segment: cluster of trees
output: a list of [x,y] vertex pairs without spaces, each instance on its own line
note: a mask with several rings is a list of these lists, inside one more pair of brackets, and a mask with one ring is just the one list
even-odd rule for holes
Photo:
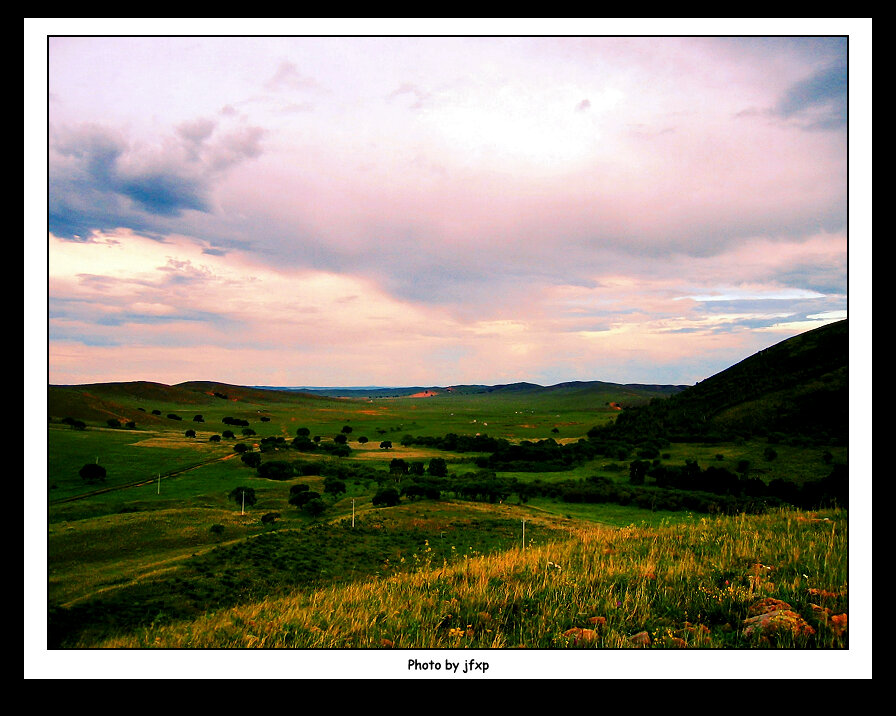
[[766,486],[761,480],[739,478],[728,470],[724,476],[718,467],[710,467],[698,475],[692,466],[681,470],[691,474],[686,479],[665,481],[662,476],[655,486],[645,486],[638,482],[626,484],[615,482],[602,476],[589,477],[581,484],[564,488],[559,495],[563,501],[573,503],[602,503],[633,504],[646,509],[675,511],[686,510],[701,512],[734,514],[742,512],[758,513],[773,507],[790,505],[805,509],[816,509],[829,506],[848,507],[848,480],[845,465],[836,465],[830,474],[821,480],[806,483],[801,486],[782,480],[776,480]]
[[778,478],[766,484],[763,480],[749,476],[749,463],[742,460],[739,474],[718,466],[710,466],[702,470],[695,460],[686,460],[684,466],[651,465],[645,461],[635,460],[630,465],[630,484],[643,485],[648,476],[655,487],[687,491],[696,491],[745,498],[770,498],[774,501],[811,509],[826,503],[836,503],[843,507],[848,507],[848,480],[846,467],[841,464],[834,465],[831,473],[822,480],[804,483],[802,487],[791,481]]
[[587,461],[594,459],[598,452],[590,441],[581,439],[573,443],[560,444],[551,437],[537,442],[523,441],[519,444],[508,444],[487,457],[476,458],[475,463],[481,468],[499,471],[517,471],[548,472],[568,470]]
[[249,421],[243,419],[226,416],[222,419],[222,423],[239,427],[240,426],[249,426]]
[[511,444],[508,440],[501,438],[492,438],[485,434],[471,435],[460,435],[453,433],[449,433],[444,436],[438,437],[405,435],[399,443],[403,446],[420,446],[461,453],[474,452],[496,452],[505,448]]

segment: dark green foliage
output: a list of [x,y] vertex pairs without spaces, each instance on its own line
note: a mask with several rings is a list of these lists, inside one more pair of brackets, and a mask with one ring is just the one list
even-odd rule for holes
[[234,452],[242,454],[248,452],[250,449],[250,447],[244,443],[238,443],[233,446]]
[[420,461],[413,461],[409,465],[408,473],[412,475],[419,476],[424,475],[426,471],[426,467],[424,462]]
[[261,422],[270,422],[271,418],[266,416],[261,416],[260,419]]
[[249,425],[249,422],[246,420],[228,416],[221,419],[224,424],[240,427],[242,426],[244,427]]
[[362,444],[366,444],[369,440],[366,436],[361,436],[358,438],[358,442]]
[[303,492],[306,492],[310,490],[310,486],[306,484],[297,484],[290,487],[290,496]]
[[650,466],[649,462],[642,460],[634,460],[629,467],[629,483],[635,485],[640,485],[644,484],[645,478],[647,471]]
[[770,446],[766,447],[763,453],[764,458],[768,461],[773,461],[779,456],[776,450]]
[[271,512],[263,515],[261,519],[261,522],[266,525],[273,524],[276,520],[280,518],[280,513],[276,512]]
[[286,480],[290,479],[296,475],[295,467],[292,463],[279,460],[272,460],[258,465],[257,472],[260,477],[272,480]]
[[253,488],[241,486],[233,489],[228,495],[228,499],[233,501],[242,506],[249,507],[257,503],[257,497]]
[[315,498],[305,503],[302,508],[306,513],[313,517],[316,517],[325,511],[327,506],[323,500],[319,498]]
[[321,499],[321,495],[318,492],[310,490],[305,490],[291,494],[288,503],[301,509],[302,509],[309,501]]
[[372,504],[379,507],[382,506],[389,507],[398,505],[400,502],[400,493],[394,488],[389,487],[379,490],[372,499]]
[[436,458],[431,458],[428,468],[428,473],[435,477],[447,477],[448,473],[447,464],[443,458]]
[[185,431],[185,437],[189,437],[191,438],[196,437],[196,433],[194,429],[189,429]]
[[326,477],[324,480],[324,490],[325,494],[330,494],[335,496],[346,492],[346,486],[345,482],[334,477]]
[[249,428],[244,428],[241,432],[243,436],[249,437],[252,436],[256,435],[256,431],[253,430],[255,429]]
[[209,436],[209,442],[220,442],[222,438],[221,437],[220,435],[216,434]]
[[348,440],[347,437],[344,433],[340,433],[333,437],[334,442],[339,445],[346,445]]
[[107,474],[106,468],[100,465],[93,463],[87,463],[79,470],[79,474],[85,483],[90,484],[100,483],[105,481]]
[[150,412],[154,415],[160,416],[161,415],[161,411],[157,409],[155,409]]
[[62,420],[62,422],[69,425],[72,429],[79,430],[83,430],[86,428],[86,424],[82,421],[69,417],[67,417]]
[[387,450],[392,448],[393,446],[391,441],[389,440],[384,440],[380,442],[379,447],[382,449]]
[[390,461],[389,470],[390,474],[398,476],[406,475],[409,470],[409,466],[407,462],[400,458],[394,458]]
[[176,420],[180,421],[183,418],[181,416],[173,413],[169,413],[166,417],[169,419]]
[[346,434],[350,434],[353,432],[353,428],[348,425],[346,425],[341,428],[341,433]]
[[210,527],[210,531],[215,534],[222,534],[225,530],[224,525],[220,524],[215,524]]
[[261,463],[261,454],[254,452],[246,452],[241,455],[241,461],[246,465],[251,468],[258,468]]
[[332,442],[328,443],[320,443],[318,446],[318,450],[337,457],[348,457],[351,453],[351,449],[347,444],[343,444]]
[[296,430],[296,435],[300,437],[306,437],[310,436],[310,430],[306,427],[301,427]]
[[204,422],[204,418],[201,414],[198,414],[194,415],[193,420],[195,422]]
[[106,421],[107,426],[111,428],[121,428],[121,424],[119,420],[112,418]]
[[306,436],[300,435],[293,439],[291,445],[293,449],[303,452],[311,452],[316,450],[318,446],[317,444]]

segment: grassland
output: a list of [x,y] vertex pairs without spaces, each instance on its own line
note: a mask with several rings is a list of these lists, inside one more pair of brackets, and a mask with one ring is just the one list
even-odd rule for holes
[[[847,512],[785,510],[747,516],[724,516],[640,509],[633,504],[573,504],[545,497],[511,498],[496,504],[459,499],[404,500],[397,507],[375,507],[372,498],[387,484],[392,459],[427,463],[436,457],[447,459],[450,480],[475,470],[475,455],[401,444],[401,437],[486,434],[516,442],[552,438],[561,443],[584,439],[591,428],[614,420],[617,403],[634,398],[616,393],[535,395],[463,393],[422,398],[339,399],[227,389],[227,399],[204,392],[167,391],[98,386],[79,398],[70,392],[50,401],[47,485],[47,594],[50,649],[430,649],[628,650],[633,649],[848,649]],[[785,478],[798,484],[824,478],[832,461],[846,463],[846,447],[776,445],[775,460],[768,460],[765,440],[720,444],[671,444],[660,458],[666,464],[735,465],[747,460],[763,481]],[[311,462],[345,470],[344,492],[326,494],[324,474],[305,474],[284,480],[264,480],[233,451],[238,442],[258,452],[265,438],[286,440],[261,459]],[[556,473],[519,472],[500,475],[526,483],[559,484],[601,476],[623,484],[629,479],[626,464],[601,457]],[[346,433],[351,453],[344,457],[300,453],[287,446],[301,426],[326,442]],[[788,606],[797,629],[747,630],[757,604],[770,598]],[[290,488],[301,483],[324,496],[325,510],[317,516],[289,504]],[[88,486],[77,473],[82,465],[96,462],[108,469],[105,483]],[[229,428],[225,416],[248,421],[254,434],[210,442]],[[245,510],[227,496],[238,486],[254,488],[257,502]],[[136,423],[132,429],[106,427],[109,418]],[[71,429],[64,417],[84,418],[86,430]]]

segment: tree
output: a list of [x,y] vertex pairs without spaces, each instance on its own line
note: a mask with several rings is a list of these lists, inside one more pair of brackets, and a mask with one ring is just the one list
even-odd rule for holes
[[330,494],[335,496],[341,493],[345,493],[347,489],[345,482],[334,477],[326,477],[324,480],[324,490],[325,494]]
[[345,434],[349,434],[353,432],[353,428],[348,425],[346,425],[341,428],[341,433]]
[[409,464],[409,468],[408,472],[413,475],[420,476],[424,475],[426,467],[424,461],[414,461]]
[[79,474],[86,484],[94,484],[105,481],[107,473],[106,469],[101,465],[94,463],[87,463],[79,470]]
[[300,437],[306,437],[310,436],[310,430],[306,427],[301,427],[296,430],[296,435]]
[[242,506],[249,507],[254,505],[258,501],[253,488],[239,486],[229,493],[228,498],[233,501]]
[[301,509],[309,502],[317,499],[321,499],[321,495],[315,491],[305,490],[307,491],[298,492],[291,495],[288,501],[291,505],[295,506]]
[[221,433],[224,438],[231,439],[235,438],[235,435],[232,430],[225,430]]
[[256,435],[256,431],[254,431],[254,429],[249,428],[245,428],[241,431],[242,435],[248,437]]
[[348,440],[346,434],[341,433],[334,436],[334,441],[336,444],[343,445],[347,444]]
[[121,428],[121,424],[119,420],[112,418],[111,418],[106,421],[108,427],[113,428]]
[[261,454],[254,452],[246,452],[241,455],[241,461],[246,465],[251,468],[258,468],[261,463]]
[[238,443],[233,446],[234,451],[241,454],[249,451],[249,446],[244,443]]
[[293,464],[289,462],[280,460],[272,460],[258,466],[257,471],[259,476],[267,479],[276,480],[287,480],[295,476],[296,472]]
[[390,463],[389,470],[390,474],[397,475],[404,475],[408,473],[409,467],[408,463],[404,460],[400,458],[393,458]]
[[189,429],[185,431],[185,437],[196,437],[196,433],[194,429]]
[[368,442],[368,438],[365,436],[361,436],[358,438],[358,442],[362,444],[366,444]]
[[428,470],[430,475],[437,477],[447,477],[448,474],[446,461],[442,458],[436,458],[431,458]]
[[647,471],[650,466],[649,462],[645,460],[635,460],[630,464],[629,477],[629,483],[637,485],[643,485]]
[[390,487],[378,491],[372,499],[372,504],[375,506],[397,506],[400,502],[400,496],[398,490]]
[[264,514],[261,519],[263,524],[268,525],[272,524],[280,517],[280,513],[274,512]]
[[382,449],[387,450],[392,448],[393,446],[391,441],[389,440],[385,440],[380,443],[379,447]]
[[204,422],[204,417],[200,414],[196,414],[198,415],[194,415],[193,420],[195,422]]
[[221,436],[217,434],[213,435],[209,437],[209,442],[220,442],[221,440]]
[[316,517],[325,511],[327,505],[321,498],[316,498],[305,503],[303,510],[312,517]]

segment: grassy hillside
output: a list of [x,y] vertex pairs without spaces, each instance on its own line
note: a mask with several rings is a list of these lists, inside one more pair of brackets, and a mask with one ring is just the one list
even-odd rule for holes
[[68,613],[70,645],[107,648],[506,649],[846,648],[847,642],[846,520],[843,513],[808,514],[787,511],[763,516],[691,519],[672,524],[615,528],[530,520],[527,545],[520,544],[520,511],[448,512],[447,506],[421,514],[419,507],[387,509],[352,526],[347,521],[294,532],[275,532],[192,557],[165,577],[171,590],[181,581],[186,596],[162,619],[156,611],[165,606],[162,583],[119,591],[121,623],[100,625],[91,610],[109,615],[114,598],[84,604]]
[[674,440],[724,439],[779,434],[783,436],[799,436],[845,444],[848,418],[848,322],[844,320],[805,333],[775,345],[665,400],[625,411],[606,434],[639,442],[658,437]]

